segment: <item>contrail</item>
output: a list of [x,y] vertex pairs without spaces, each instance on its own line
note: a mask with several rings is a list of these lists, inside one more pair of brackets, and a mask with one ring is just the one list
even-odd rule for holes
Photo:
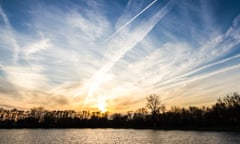
[[104,41],[108,41],[109,40],[117,34],[128,25],[132,22],[139,16],[152,6],[153,4],[157,2],[157,0],[155,0],[148,5],[136,15],[127,22],[116,31]]
[[[136,34],[136,30],[139,31],[140,35],[141,35],[140,38],[135,39],[129,42],[126,42],[122,41],[123,44],[125,44],[125,45],[121,45],[118,50],[114,53],[112,58],[104,65],[91,77],[89,81],[89,85],[87,86],[88,90],[88,93],[86,97],[85,98],[82,109],[84,109],[85,106],[89,98],[89,97],[93,96],[94,93],[96,89],[94,88],[97,87],[103,83],[102,81],[98,81],[98,78],[104,76],[113,66],[126,52],[132,48],[146,36],[157,23],[161,18],[165,16],[168,11],[169,3],[167,3],[164,7],[152,16],[149,20],[145,22],[140,24],[140,25],[139,27],[138,25],[133,34],[129,34],[135,36]],[[129,24],[141,14],[153,5],[157,0],[156,0],[152,2],[135,16],[125,24],[117,31],[109,38],[111,38],[115,35],[117,34],[125,27]],[[146,24],[149,23],[148,25]]]
[[[230,61],[234,59],[240,58],[240,54],[233,56],[219,61],[209,64],[203,66],[199,68],[194,70],[182,75],[178,76],[177,76],[166,81],[161,83],[154,87],[154,88],[158,88],[164,85],[169,84],[172,82],[176,81],[175,80],[183,78],[189,76],[198,72],[205,69],[210,68],[216,65],[222,64],[226,62]],[[181,81],[180,83],[182,83]]]
[[163,89],[170,88],[174,86],[180,85],[181,84],[185,84],[187,82],[193,82],[201,79],[208,78],[208,77],[216,75],[222,73],[232,70],[239,68],[240,68],[240,64],[235,65],[231,66],[230,66],[223,69],[217,70],[219,71],[214,71],[210,73],[203,75],[197,76],[199,77],[194,77],[191,79],[186,79],[185,81],[181,81],[177,83],[175,83],[171,85],[164,87],[166,88],[161,88]]
[[[148,9],[155,3],[158,1],[156,0],[155,0],[149,4],[142,10],[136,15],[127,22],[122,26],[115,32],[105,40],[105,42],[109,40],[116,35],[123,29],[127,26],[143,13]],[[112,61],[114,62],[110,62],[104,65],[98,72],[94,74],[92,78],[90,79],[90,83],[96,79],[97,75],[102,74],[106,72],[106,69],[110,69],[108,68],[112,67],[113,63],[115,63],[115,60]],[[87,102],[89,97],[91,97],[94,91],[94,87],[93,89],[89,84],[86,88],[88,87],[88,93],[85,99],[83,104],[82,109],[83,110]],[[100,83],[96,83],[98,84],[93,84],[96,85],[100,85]]]

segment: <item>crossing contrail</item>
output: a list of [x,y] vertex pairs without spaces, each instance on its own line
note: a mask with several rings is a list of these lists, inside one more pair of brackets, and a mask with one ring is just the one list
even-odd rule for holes
[[132,22],[139,16],[152,6],[153,4],[157,2],[157,0],[155,0],[149,4],[142,10],[136,15],[133,17],[122,26],[116,31],[105,40],[106,41],[108,41],[109,40],[117,34],[123,29],[127,26]]
[[[109,71],[122,56],[126,54],[127,51],[131,49],[147,35],[157,23],[158,21],[164,17],[167,13],[170,5],[168,1],[168,3],[156,13],[152,16],[148,20],[143,23],[141,23],[135,27],[135,31],[131,34],[128,35],[133,37],[137,35],[136,34],[137,32],[140,36],[140,37],[133,39],[129,41],[122,41],[123,44],[122,44],[118,46],[119,49],[112,54],[112,58],[110,58],[108,62],[101,67],[90,79],[88,85],[86,86],[87,90],[87,96],[86,96],[83,104],[82,109],[83,110],[89,98],[92,97],[96,90],[102,83],[107,81],[108,80],[100,81],[99,78],[101,77],[105,77],[107,72]],[[119,32],[133,21],[140,15],[154,4],[158,0],[155,0],[149,4],[142,10],[121,27],[112,35],[107,39],[109,40],[119,33]],[[115,44],[114,47],[117,47]],[[120,43],[122,42],[117,41]],[[111,47],[114,45],[110,46]]]

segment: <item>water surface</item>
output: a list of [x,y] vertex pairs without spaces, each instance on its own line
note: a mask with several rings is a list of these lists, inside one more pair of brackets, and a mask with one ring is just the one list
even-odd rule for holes
[[0,129],[0,143],[3,144],[71,144],[69,143],[78,144],[240,144],[240,133],[222,132],[215,132],[181,131],[174,131],[152,130],[144,130],[122,129],[8,129]]

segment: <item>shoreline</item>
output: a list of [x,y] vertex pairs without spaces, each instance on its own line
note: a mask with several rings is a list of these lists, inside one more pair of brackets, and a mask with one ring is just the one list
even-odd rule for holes
[[63,129],[61,130],[68,129],[94,129],[92,130],[97,129],[124,129],[129,130],[127,129],[140,130],[148,130],[171,131],[191,131],[208,132],[235,132],[240,133],[240,128],[145,128],[127,127],[117,127],[119,128],[113,127],[80,127],[82,128],[76,127],[13,127],[9,128],[0,128],[0,130],[4,130],[19,129],[42,129],[46,130]]

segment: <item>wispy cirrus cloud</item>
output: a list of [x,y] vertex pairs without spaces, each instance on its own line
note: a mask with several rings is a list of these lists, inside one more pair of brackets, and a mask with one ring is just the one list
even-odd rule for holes
[[[120,6],[120,10],[106,11],[108,4],[103,1],[82,2],[77,5],[66,2],[66,6],[49,5],[45,2],[39,2],[37,6],[32,6],[32,9],[28,9],[30,17],[26,21],[25,30],[20,30],[11,24],[16,22],[9,17],[8,13],[4,11],[4,7],[0,7],[0,32],[4,35],[0,35],[0,72],[1,84],[7,83],[12,86],[11,90],[0,85],[0,98],[3,105],[9,105],[7,101],[12,100],[14,105],[31,107],[36,106],[44,106],[48,108],[71,108],[76,109],[97,107],[98,103],[105,103],[108,108],[118,111],[123,111],[144,105],[146,96],[151,93],[158,93],[162,95],[163,102],[169,105],[185,105],[210,103],[220,96],[238,89],[238,82],[240,78],[236,71],[239,70],[239,46],[240,42],[239,29],[240,16],[232,14],[231,22],[227,21],[230,25],[218,23],[217,14],[210,8],[214,6],[205,1],[197,2],[184,2],[180,5],[173,1],[160,2],[156,0],[136,2],[131,0]],[[21,95],[21,101],[16,102],[12,96],[4,97],[5,94],[10,95],[12,89],[12,95]],[[119,16],[114,21],[109,13]],[[220,82],[220,78],[227,83]]]

